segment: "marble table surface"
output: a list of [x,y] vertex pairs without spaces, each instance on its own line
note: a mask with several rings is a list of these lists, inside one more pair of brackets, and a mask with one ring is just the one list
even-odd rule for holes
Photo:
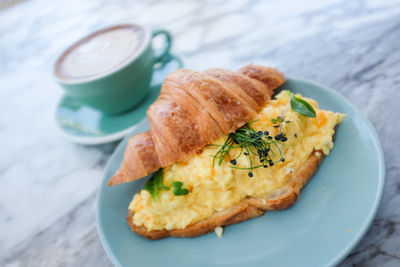
[[118,23],[133,22],[166,28],[174,35],[173,51],[182,57],[187,67],[198,70],[210,67],[221,67],[233,69],[250,62],[278,67],[288,75],[314,80],[335,89],[351,101],[374,125],[382,141],[386,162],[386,182],[382,201],[372,226],[360,243],[339,266],[400,266],[400,144],[399,140],[400,122],[400,1],[346,1],[342,0],[270,1],[202,1],[198,0],[180,1],[131,1],[125,0],[107,1],[101,0],[79,1],[72,0],[4,1],[0,2],[0,182],[0,266],[112,266],[98,239],[95,222],[95,203],[97,188],[106,164],[117,143],[95,146],[81,146],[64,139],[58,132],[54,122],[54,110],[62,92],[52,79],[52,66],[56,57],[74,40],[96,29]]

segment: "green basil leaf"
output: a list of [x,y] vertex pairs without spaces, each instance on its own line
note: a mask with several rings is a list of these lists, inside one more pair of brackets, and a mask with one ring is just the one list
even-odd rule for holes
[[292,110],[306,117],[316,117],[316,113],[314,109],[309,103],[302,99],[297,97],[294,95],[292,95],[290,103]]

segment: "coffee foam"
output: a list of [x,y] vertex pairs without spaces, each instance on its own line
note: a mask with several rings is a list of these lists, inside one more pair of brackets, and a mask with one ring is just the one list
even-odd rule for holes
[[123,25],[109,28],[92,34],[77,42],[61,55],[57,61],[55,67],[55,74],[57,78],[66,81],[76,81],[100,77],[113,71],[126,64],[140,52],[145,42],[145,30],[139,26],[129,25]]

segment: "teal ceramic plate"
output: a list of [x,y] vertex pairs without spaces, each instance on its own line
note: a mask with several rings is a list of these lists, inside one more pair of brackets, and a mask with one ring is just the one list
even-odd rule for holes
[[114,115],[108,115],[90,107],[78,103],[72,98],[64,96],[58,105],[56,112],[56,122],[63,135],[70,140],[81,144],[92,145],[106,143],[121,139],[129,133],[137,129],[139,132],[143,123],[144,123],[146,111],[149,105],[155,101],[159,94],[161,84],[168,73],[182,67],[182,61],[177,57],[169,54],[165,59],[165,65],[161,68],[156,68],[153,74],[151,86],[148,94],[142,103],[131,110],[122,114]]
[[[366,232],[372,222],[381,198],[385,174],[383,154],[379,140],[372,126],[346,99],[335,92],[321,85],[298,79],[289,79],[282,87],[315,99],[320,103],[321,108],[348,114],[337,130],[335,147],[331,153],[323,162],[318,171],[303,190],[295,204],[287,210],[267,212],[264,216],[227,227],[221,240],[213,232],[197,238],[169,238],[153,241],[147,240],[131,231],[126,221],[127,208],[133,196],[143,185],[147,178],[112,187],[106,187],[106,182],[120,165],[127,142],[127,138],[122,141],[110,159],[98,192],[97,215],[98,231],[105,250],[116,266],[231,266],[331,266],[339,263],[355,246]],[[147,126],[142,129],[138,129],[134,132],[147,130]]]

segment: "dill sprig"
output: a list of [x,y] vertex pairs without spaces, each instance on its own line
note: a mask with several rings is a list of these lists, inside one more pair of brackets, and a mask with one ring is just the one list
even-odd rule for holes
[[[256,121],[246,123],[243,127],[239,128],[236,132],[229,134],[223,145],[208,145],[220,147],[218,151],[213,157],[213,167],[217,159],[220,166],[227,155],[228,156],[232,165],[232,168],[243,170],[250,170],[249,177],[253,177],[252,170],[261,167],[267,168],[272,166],[278,162],[284,162],[285,160],[278,145],[287,141],[288,139],[282,131],[282,124],[292,122],[284,119],[290,105],[293,111],[305,117],[316,117],[316,113],[313,107],[307,102],[305,100],[295,96],[291,91],[290,93],[290,98],[288,103],[281,111],[280,115],[275,118],[271,119],[274,128],[279,128],[277,133],[274,137],[270,136],[268,131],[255,131],[250,125]],[[237,158],[243,155],[249,158],[250,167],[246,168],[237,166]],[[230,151],[240,148],[240,153],[233,159],[230,158]],[[276,147],[279,153],[279,160],[274,161],[271,155],[275,158],[275,153],[272,147]],[[259,163],[255,165],[252,159],[251,155],[257,155],[259,159]],[[295,136],[297,138],[296,133]]]
[[[227,155],[233,168],[243,170],[249,170],[248,177],[253,177],[252,170],[261,167],[268,168],[279,162],[284,162],[284,157],[282,156],[282,152],[278,145],[288,140],[287,138],[283,133],[279,133],[274,137],[270,135],[268,131],[257,131],[251,127],[251,125],[254,121],[247,123],[235,132],[228,135],[228,137],[222,145],[208,145],[211,146],[221,147],[214,156],[213,154],[213,167],[217,160],[220,166]],[[243,155],[248,157],[250,165],[250,167],[241,167],[237,166],[237,159]],[[236,157],[232,159],[230,157],[230,152],[235,149],[240,149],[240,151]],[[270,156],[275,154],[273,147],[275,147],[279,153],[279,160],[275,160]],[[258,155],[259,163],[253,162],[251,155]]]

